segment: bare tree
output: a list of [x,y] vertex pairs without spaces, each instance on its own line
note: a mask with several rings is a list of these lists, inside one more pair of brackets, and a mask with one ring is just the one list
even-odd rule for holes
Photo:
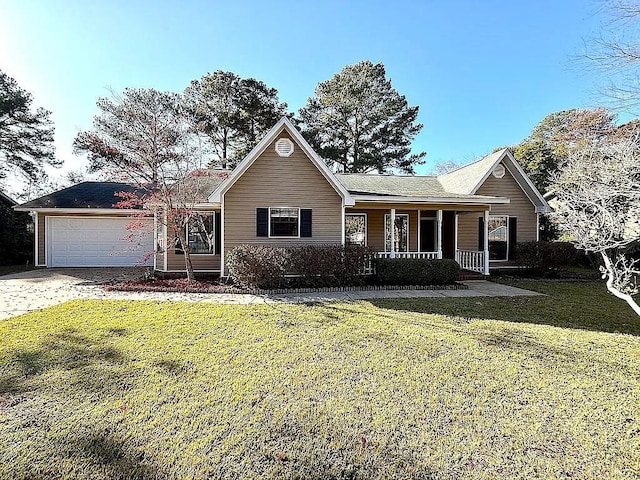
[[595,253],[602,257],[603,264],[601,271],[608,290],[617,297],[626,301],[640,317],[640,307],[633,297],[638,293],[637,279],[640,274],[638,259],[627,258],[624,253],[624,248],[640,239],[640,147],[635,139],[627,139],[610,142],[593,142],[573,150],[555,178],[554,188],[557,193],[558,206],[554,215],[555,220],[578,248]]
[[[133,192],[121,192],[118,207],[142,210],[141,218],[153,213],[157,224],[166,226],[168,237],[162,248],[178,248],[183,252],[187,278],[193,281],[194,275],[186,229],[187,225],[202,222],[205,213],[198,210],[197,204],[210,190],[212,172],[206,169],[207,160],[203,154],[202,143],[193,128],[192,117],[185,112],[182,95],[150,89],[126,89],[122,95],[113,94],[111,98],[101,98],[98,102],[100,113],[94,118],[94,130],[79,133],[74,143],[76,153],[87,153],[90,163],[90,171],[94,173],[100,172],[108,177],[128,183],[138,188]],[[142,233],[147,223],[133,215],[128,228],[134,240],[134,232]]]
[[640,105],[640,0],[609,0],[604,2],[600,10],[604,15],[605,19],[598,35],[585,43],[585,51],[583,55],[579,56],[577,60],[585,60],[585,67],[591,71],[595,68],[604,77],[599,89],[602,95],[610,100],[613,107],[620,110],[636,113]]

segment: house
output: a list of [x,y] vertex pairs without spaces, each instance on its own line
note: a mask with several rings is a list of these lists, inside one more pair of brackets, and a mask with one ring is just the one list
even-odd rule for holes
[[[223,254],[242,244],[283,245],[356,243],[371,246],[381,257],[448,258],[457,260],[462,268],[488,274],[491,267],[512,260],[515,243],[538,240],[538,216],[551,209],[507,149],[500,150],[478,161],[440,176],[409,176],[333,173],[288,119],[282,118],[234,170],[227,175],[213,176],[209,188],[210,193],[198,202],[197,208],[208,213],[201,222],[186,227],[195,271],[226,274]],[[86,182],[21,205],[15,209],[36,212],[37,265],[46,266],[101,266],[147,264],[162,272],[184,272],[183,254],[174,248],[164,248],[171,233],[157,219],[147,218],[150,234],[133,245],[126,239],[129,211],[114,208],[115,193],[132,187],[122,184],[103,182]]]
[[25,212],[17,212],[13,209],[18,203],[2,192],[0,190],[0,265],[13,265],[29,263],[33,262],[33,222],[31,216]]

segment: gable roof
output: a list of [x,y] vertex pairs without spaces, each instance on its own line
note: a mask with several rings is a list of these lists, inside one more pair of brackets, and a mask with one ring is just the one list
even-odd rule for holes
[[437,177],[433,176],[394,175],[382,174],[350,174],[336,174],[336,178],[344,185],[352,196],[358,201],[401,201],[406,200],[419,203],[436,202],[446,203],[451,202],[482,204],[503,203],[509,203],[509,199],[501,197],[459,194],[447,192],[439,181]]
[[7,195],[0,191],[0,199],[10,206],[17,205],[17,202]]
[[460,194],[475,195],[477,191],[501,161],[509,171],[515,180],[535,207],[537,213],[550,212],[551,208],[538,190],[533,184],[516,160],[510,149],[506,148],[497,151],[465,166],[439,176],[438,179],[447,191]]
[[95,209],[113,209],[115,204],[123,199],[115,195],[117,192],[136,192],[141,193],[142,189],[137,188],[129,184],[116,182],[99,182],[87,181],[78,184],[35,199],[20,205],[14,209],[19,210],[50,209],[84,208]]
[[209,201],[214,202],[220,202],[222,197],[277,137],[282,131],[286,130],[324,177],[334,189],[342,198],[345,206],[353,206],[355,202],[348,191],[329,168],[308,143],[294,125],[287,117],[282,117],[269,131],[265,136],[238,165],[232,172],[227,179],[220,184],[209,197]]

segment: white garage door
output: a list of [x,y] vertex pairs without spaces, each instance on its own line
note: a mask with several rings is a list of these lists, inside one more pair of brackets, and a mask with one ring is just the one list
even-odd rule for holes
[[[153,251],[153,220],[144,220],[149,225],[143,229],[137,229],[133,231],[134,235],[133,241],[127,238],[130,232],[125,228],[132,220],[128,218],[87,218],[47,217],[47,265],[51,267],[79,267],[128,266],[151,265],[153,261],[149,253]],[[150,257],[145,260],[145,255]]]

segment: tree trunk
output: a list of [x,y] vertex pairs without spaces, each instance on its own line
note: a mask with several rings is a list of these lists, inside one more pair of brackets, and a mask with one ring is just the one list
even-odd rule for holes
[[188,281],[192,281],[196,279],[195,278],[193,267],[190,255],[189,247],[184,230],[182,227],[178,235],[180,240],[183,252],[185,263],[186,275]]
[[605,252],[601,252],[602,257],[605,264],[606,273],[603,275],[607,278],[606,283],[607,288],[614,296],[627,302],[628,304],[639,317],[640,315],[640,307],[635,301],[631,295],[621,292],[613,286],[615,271],[614,267],[608,256]]

